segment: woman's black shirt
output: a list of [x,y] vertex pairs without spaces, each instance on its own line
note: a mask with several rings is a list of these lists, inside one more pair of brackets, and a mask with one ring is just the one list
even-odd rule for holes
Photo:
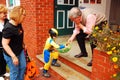
[[[2,32],[2,37],[6,39],[10,39],[10,41],[9,46],[10,46],[12,50],[15,54],[17,56],[20,54],[23,49],[23,30],[21,24],[17,26],[12,25],[11,23],[7,22]],[[6,53],[6,52],[4,49],[5,53]]]

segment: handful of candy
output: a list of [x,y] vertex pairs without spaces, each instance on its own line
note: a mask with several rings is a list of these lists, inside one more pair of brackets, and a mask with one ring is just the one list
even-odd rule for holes
[[66,53],[71,49],[71,45],[69,44],[62,44],[66,46],[64,47],[66,48],[58,49],[58,52],[62,53]]

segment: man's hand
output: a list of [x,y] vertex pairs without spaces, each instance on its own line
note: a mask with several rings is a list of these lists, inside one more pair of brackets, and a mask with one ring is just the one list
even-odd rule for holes
[[68,44],[72,42],[73,40],[70,38],[69,38],[66,44]]

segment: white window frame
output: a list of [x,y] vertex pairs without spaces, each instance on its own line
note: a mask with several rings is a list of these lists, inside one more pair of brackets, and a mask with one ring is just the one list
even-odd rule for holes
[[[13,6],[9,6],[9,2],[8,1],[10,0],[6,0],[6,5],[9,11],[8,12],[8,16],[10,11],[14,6],[19,6],[20,4],[20,0],[13,0]],[[9,20],[9,15],[8,18]]]
[[[64,0],[57,0],[57,4],[60,5],[75,5],[75,0],[73,0],[73,4],[70,4],[70,0],[68,0],[68,4],[64,4]],[[60,1],[62,2],[59,2]]]
[[9,6],[9,2],[8,1],[10,0],[6,0],[6,4],[9,10],[10,10],[15,6],[19,6],[20,4],[20,0],[13,0],[13,5],[11,6]]
[[72,26],[69,26],[69,9],[67,12],[67,28],[74,28],[74,22],[72,22]]
[[[65,27],[65,11],[63,10],[58,10],[57,13],[57,29],[64,29]],[[62,19],[63,23],[63,26],[61,28],[58,24],[59,20],[58,22],[59,18],[58,20],[59,12],[62,12],[63,14],[63,21]]]

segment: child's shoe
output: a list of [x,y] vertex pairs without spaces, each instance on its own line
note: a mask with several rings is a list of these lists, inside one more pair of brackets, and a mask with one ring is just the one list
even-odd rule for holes
[[52,63],[52,66],[58,67],[62,66],[58,63]]
[[43,69],[43,76],[47,78],[51,77],[50,76],[50,73],[49,75],[48,70]]
[[48,73],[43,73],[43,75],[44,77],[49,78],[50,76],[51,75],[47,72]]
[[57,64],[57,59],[53,59],[52,62],[52,64],[51,65],[56,67],[60,67],[61,66],[58,62]]

